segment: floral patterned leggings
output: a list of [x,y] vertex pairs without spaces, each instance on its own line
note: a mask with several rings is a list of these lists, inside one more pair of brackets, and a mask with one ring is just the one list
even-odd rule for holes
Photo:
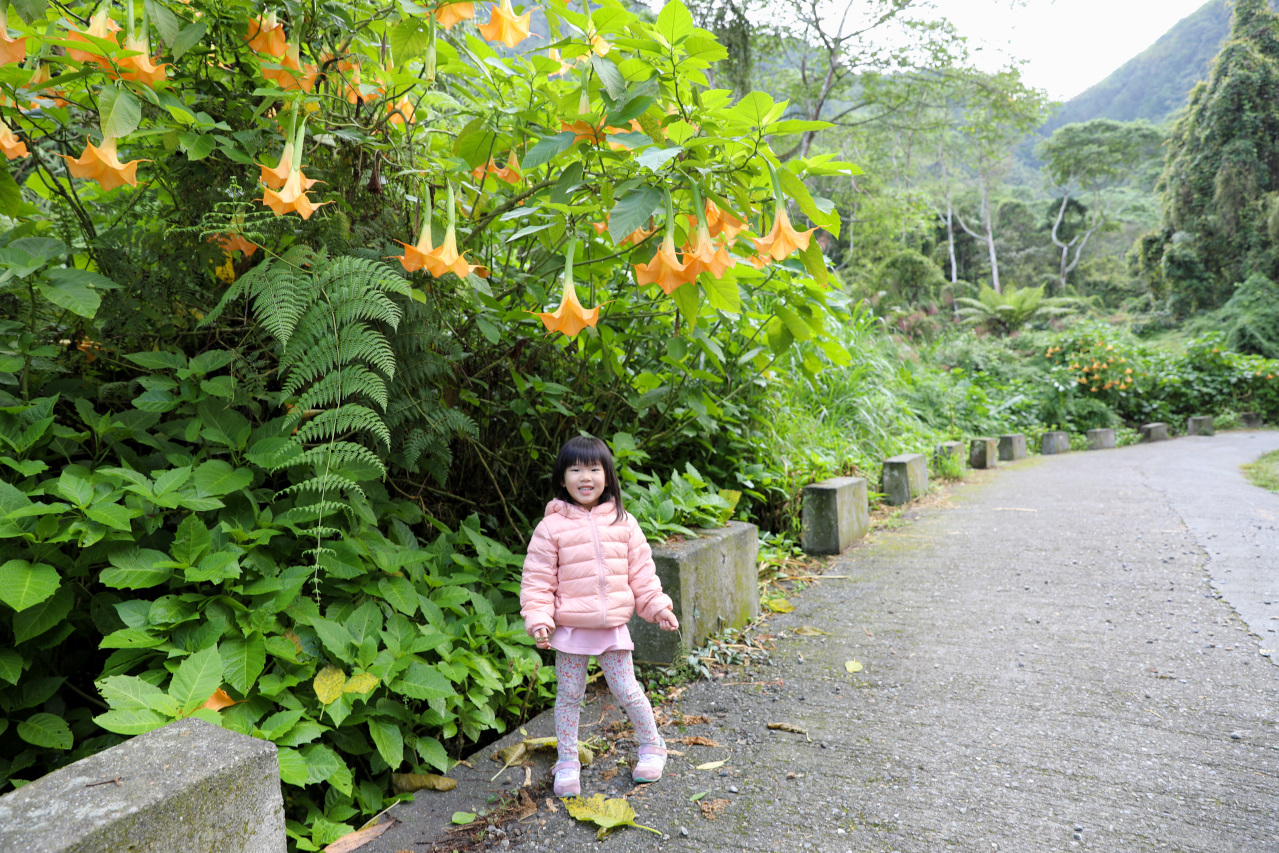
[[[577,745],[580,714],[585,687],[587,665],[590,656],[557,651],[555,666],[558,684],[554,715],[557,740],[558,761],[577,761]],[[640,746],[656,746],[661,744],[651,705],[635,677],[631,652],[626,650],[614,650],[596,655],[610,690],[617,699],[635,728],[637,740]]]

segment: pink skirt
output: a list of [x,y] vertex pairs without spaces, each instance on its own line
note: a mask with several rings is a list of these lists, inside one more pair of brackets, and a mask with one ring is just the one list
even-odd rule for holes
[[610,651],[629,651],[635,649],[626,624],[613,628],[597,629],[560,626],[555,629],[550,638],[551,648],[561,652],[582,655],[596,655]]

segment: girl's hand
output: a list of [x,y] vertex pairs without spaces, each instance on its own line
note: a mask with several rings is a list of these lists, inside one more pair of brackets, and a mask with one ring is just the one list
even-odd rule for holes
[[550,647],[549,635],[545,628],[539,628],[533,633],[536,640],[536,646],[540,649],[549,649]]
[[668,609],[661,612],[657,615],[657,621],[661,629],[667,631],[673,631],[678,630],[679,626],[678,621],[672,611]]

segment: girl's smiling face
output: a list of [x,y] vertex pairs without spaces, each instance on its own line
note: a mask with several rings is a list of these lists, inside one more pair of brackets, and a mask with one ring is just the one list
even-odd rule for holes
[[606,477],[603,465],[597,461],[588,461],[569,466],[565,471],[562,484],[572,500],[587,510],[593,509],[600,501],[606,486]]

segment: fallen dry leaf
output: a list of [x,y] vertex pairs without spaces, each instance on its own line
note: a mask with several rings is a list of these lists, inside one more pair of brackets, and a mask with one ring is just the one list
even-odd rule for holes
[[807,626],[802,626],[793,630],[793,633],[802,636],[816,636],[823,635],[830,636],[829,632]]
[[709,762],[697,765],[696,769],[703,770],[712,770],[717,769],[727,763],[726,759],[717,761]]
[[859,662],[855,660],[848,660],[845,665],[846,670],[850,673],[854,673],[859,672],[863,669],[863,665]]
[[807,730],[796,725],[784,722],[772,722],[767,724],[767,728],[771,730],[776,730],[800,734],[803,734],[811,743]]
[[369,827],[344,835],[323,848],[323,853],[349,853],[383,834],[398,821],[394,818],[384,823]]
[[708,801],[703,799],[699,804],[701,812],[704,818],[712,820],[716,819],[720,811],[730,805],[730,801],[721,798],[717,798]]
[[410,793],[422,790],[447,791],[454,789],[457,785],[457,780],[431,773],[419,774],[397,774],[392,774],[392,785],[395,793]]
[[597,840],[601,840],[613,830],[621,826],[633,826],[662,835],[661,831],[635,822],[636,812],[625,799],[605,799],[602,794],[596,794],[589,798],[584,798],[580,796],[565,800],[565,806],[570,816],[580,821],[593,822],[601,827],[597,833]]
[[770,611],[778,613],[788,613],[797,609],[785,598],[776,598],[763,602],[764,606]]
[[617,776],[618,772],[618,768],[614,767],[601,773],[600,776],[601,780],[606,782],[611,780]]
[[554,813],[558,812],[558,807],[555,802],[553,798],[546,798],[545,803],[546,807],[549,812]]
[[677,743],[688,746],[722,747],[722,745],[715,741],[705,737],[699,736],[684,736],[686,737],[667,739],[667,743]]
[[201,707],[207,709],[218,711],[238,703],[238,701],[232,699],[223,689],[218,688],[206,701]]

